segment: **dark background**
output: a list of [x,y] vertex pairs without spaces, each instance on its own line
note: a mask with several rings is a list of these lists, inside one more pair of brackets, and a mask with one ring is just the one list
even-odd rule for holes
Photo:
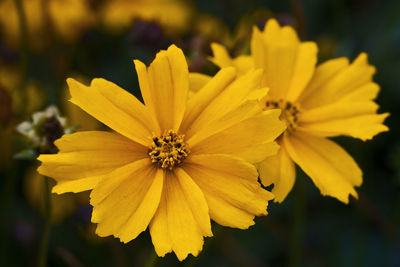
[[[103,77],[138,95],[138,83],[131,59],[137,58],[148,64],[154,57],[157,50],[167,48],[172,42],[183,48],[190,62],[191,70],[214,74],[218,69],[205,59],[210,55],[209,42],[214,41],[226,43],[233,55],[246,51],[250,30],[244,35],[238,34],[238,28],[243,27],[250,29],[251,24],[263,25],[268,17],[274,16],[283,24],[290,24],[297,28],[305,40],[312,40],[318,42],[320,61],[336,57],[345,56],[353,59],[362,51],[368,52],[370,63],[377,67],[376,82],[382,87],[377,102],[381,107],[379,111],[392,113],[385,124],[389,126],[390,132],[380,134],[371,141],[365,142],[348,138],[335,138],[356,159],[364,173],[364,182],[359,190],[359,200],[352,199],[347,206],[330,197],[322,197],[309,178],[299,171],[295,187],[283,204],[270,203],[268,216],[256,219],[256,225],[245,231],[213,225],[214,238],[206,238],[203,250],[197,258],[191,256],[180,264],[173,253],[157,260],[156,266],[365,266],[400,266],[400,142],[399,138],[400,88],[400,0],[339,0],[247,1],[198,0],[191,3],[195,10],[189,24],[189,29],[179,33],[167,34],[157,23],[138,20],[127,30],[117,33],[110,33],[98,25],[87,30],[74,43],[53,42],[44,51],[28,51],[4,45],[4,35],[0,41],[0,68],[25,68],[27,80],[39,83],[44,96],[41,110],[50,104],[65,106],[66,98],[61,96],[65,84],[65,78],[76,75],[90,79],[96,77]],[[44,225],[40,204],[33,204],[26,192],[24,179],[28,170],[35,164],[34,160],[9,160],[12,154],[24,149],[15,133],[3,138],[0,151],[6,159],[0,163],[1,209],[0,266],[36,266],[39,245]],[[48,260],[49,266],[142,266],[152,258],[153,250],[148,230],[126,245],[113,238],[97,238],[94,234],[94,225],[90,225],[90,207],[84,204],[85,200],[74,200],[74,209],[58,221],[52,224],[50,235]],[[225,24],[229,32],[219,32],[218,26],[209,31],[195,30],[203,23],[199,13],[212,15]],[[1,127],[2,131],[28,118],[31,114],[15,111]],[[7,154],[4,142],[12,144],[12,152]],[[39,195],[37,202],[43,201]]]

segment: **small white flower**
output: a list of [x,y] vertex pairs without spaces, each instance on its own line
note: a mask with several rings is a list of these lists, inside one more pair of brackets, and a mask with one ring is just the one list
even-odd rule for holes
[[[59,123],[60,130],[62,130],[61,134],[67,134],[72,133],[74,128],[68,127],[66,117],[61,117],[57,106],[51,105],[43,111],[35,112],[32,116],[31,120],[20,123],[16,128],[17,131],[28,138],[31,142],[34,147],[44,147],[49,145],[49,138],[48,134],[53,134],[51,133],[46,133],[45,125],[48,120],[56,118],[55,124]],[[50,136],[50,140],[61,136]],[[57,127],[57,125],[54,126]]]

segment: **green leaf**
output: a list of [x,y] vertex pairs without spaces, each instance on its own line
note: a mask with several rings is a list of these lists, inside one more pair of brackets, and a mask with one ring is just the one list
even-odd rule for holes
[[27,149],[15,154],[13,158],[15,159],[22,160],[35,160],[37,158],[37,154],[35,150],[33,149]]

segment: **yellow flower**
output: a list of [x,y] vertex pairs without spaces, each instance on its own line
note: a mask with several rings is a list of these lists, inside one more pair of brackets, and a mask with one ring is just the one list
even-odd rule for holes
[[254,216],[265,215],[268,201],[274,196],[259,185],[257,169],[250,163],[261,161],[276,152],[278,147],[274,140],[284,131],[284,124],[279,120],[280,110],[261,111],[256,99],[262,71],[252,71],[236,80],[234,68],[224,68],[198,92],[188,100],[187,96],[190,86],[188,68],[183,52],[175,46],[170,46],[168,50],[159,52],[149,68],[139,61],[134,61],[145,106],[133,96],[116,85],[103,79],[94,79],[89,87],[71,79],[67,79],[72,97],[71,101],[116,132],[89,131],[65,135],[55,142],[60,151],[57,155],[41,155],[38,159],[43,162],[38,170],[41,174],[56,178],[58,183],[52,190],[57,193],[91,191],[90,202],[93,207],[92,222],[98,223],[96,233],[100,236],[114,235],[124,242],[130,242],[149,226],[151,236],[157,254],[163,256],[173,250],[180,261],[190,253],[197,256],[202,248],[204,236],[212,236],[210,219],[224,226],[245,229],[254,224]]
[[316,67],[317,57],[317,45],[312,42],[300,42],[295,31],[290,26],[280,27],[276,20],[272,19],[267,22],[263,33],[254,27],[251,43],[251,55],[232,59],[223,46],[216,44],[212,45],[214,55],[213,62],[221,67],[234,66],[243,74],[253,68],[261,68],[263,72],[262,86],[270,88],[269,93],[259,102],[264,109],[278,108],[282,109],[281,119],[287,123],[287,131],[278,139],[281,147],[278,154],[270,157],[258,165],[263,185],[275,184],[272,193],[276,196],[275,201],[282,202],[293,187],[295,179],[295,169],[294,162],[298,164],[320,190],[321,194],[334,197],[347,204],[349,195],[358,197],[354,187],[362,184],[362,172],[352,157],[339,146],[326,138],[342,135],[367,140],[379,133],[389,129],[382,124],[388,114],[376,114],[378,106],[374,101],[379,91],[379,86],[371,80],[376,68],[368,64],[367,55],[362,52],[351,64],[347,58],[339,58],[328,61]]
[[190,6],[183,1],[175,0],[113,0],[105,3],[100,12],[101,19],[106,26],[116,31],[130,27],[135,19],[140,19],[146,21],[155,21],[164,26],[166,30],[172,32],[185,30],[188,26],[188,22],[191,16],[192,11]]
[[[25,13],[29,40],[34,49],[41,49],[48,39],[50,28],[51,27],[55,34],[62,39],[66,41],[72,41],[78,37],[81,33],[95,22],[95,18],[90,9],[86,1],[78,0],[50,0],[46,1],[38,0],[23,0],[23,8]],[[5,42],[9,45],[15,47],[19,45],[21,34],[20,32],[19,17],[14,0],[4,0],[0,2],[0,27],[5,36]]]

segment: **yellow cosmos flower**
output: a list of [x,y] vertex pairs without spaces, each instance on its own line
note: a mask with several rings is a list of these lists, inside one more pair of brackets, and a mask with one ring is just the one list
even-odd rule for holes
[[61,152],[54,155],[42,155],[38,158],[42,163],[38,170],[41,174],[56,178],[57,183],[52,192],[61,193],[91,190],[90,202],[93,207],[92,221],[98,224],[95,232],[101,236],[115,235],[123,242],[130,242],[149,226],[151,236],[157,254],[161,256],[173,251],[181,261],[189,254],[197,255],[202,248],[204,236],[212,236],[210,219],[224,226],[246,229],[253,224],[254,216],[265,215],[268,202],[274,196],[258,184],[258,172],[251,163],[258,162],[277,152],[278,146],[274,141],[284,130],[284,124],[279,120],[280,110],[262,111],[255,98],[261,78],[261,71],[253,71],[235,80],[235,68],[224,68],[199,91],[188,100],[187,96],[190,86],[188,68],[183,52],[174,45],[167,50],[159,52],[153,62],[148,68],[140,61],[134,60],[145,105],[133,96],[116,85],[103,79],[94,79],[89,87],[71,79],[67,79],[72,97],[71,101],[116,132],[89,131],[65,135],[55,143]]
[[233,66],[242,74],[253,68],[259,68],[263,70],[262,86],[270,88],[269,93],[260,102],[263,109],[280,108],[282,112],[281,119],[286,122],[287,130],[279,139],[281,148],[278,154],[270,157],[258,165],[262,183],[266,185],[275,184],[272,192],[276,196],[275,201],[282,202],[293,187],[295,179],[295,167],[294,162],[298,164],[320,190],[321,194],[334,197],[347,204],[349,195],[358,197],[354,187],[362,184],[362,172],[351,156],[338,145],[326,138],[342,135],[367,140],[379,133],[389,129],[382,124],[388,114],[376,114],[378,106],[374,101],[379,91],[379,86],[371,80],[376,68],[368,64],[367,55],[362,52],[351,64],[347,58],[339,58],[328,61],[316,67],[317,57],[317,45],[312,42],[300,42],[296,32],[289,26],[282,27],[272,18],[267,23],[263,32],[254,27],[251,43],[251,55],[232,59],[224,47],[217,44],[212,45],[214,56],[211,60],[220,67]]

